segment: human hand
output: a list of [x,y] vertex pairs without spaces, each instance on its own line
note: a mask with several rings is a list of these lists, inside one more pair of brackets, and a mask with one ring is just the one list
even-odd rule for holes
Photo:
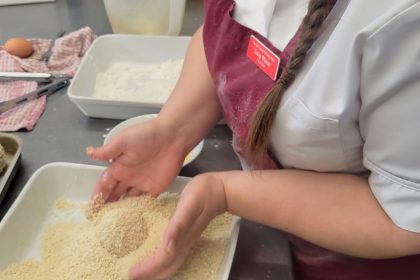
[[92,196],[101,193],[106,201],[114,201],[118,199],[123,195],[130,196],[135,196],[143,193],[147,193],[153,196],[157,196],[172,182],[179,172],[187,152],[183,143],[175,137],[173,130],[163,126],[155,119],[148,122],[129,127],[120,133],[104,146],[98,148],[88,147],[86,151],[89,157],[96,160],[106,161],[110,161],[111,165],[105,170],[95,187]]
[[165,279],[175,274],[179,268],[184,262],[195,242],[200,238],[201,234],[214,217],[226,211],[226,202],[223,182],[217,173],[206,173],[193,178],[184,189],[179,200],[174,216],[171,219],[165,231],[163,240],[161,245],[150,259],[133,267],[129,273],[129,280],[156,279]]

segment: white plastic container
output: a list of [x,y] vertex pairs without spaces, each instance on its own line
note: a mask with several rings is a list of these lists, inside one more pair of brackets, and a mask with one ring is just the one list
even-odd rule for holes
[[179,35],[182,26],[185,9],[185,0],[104,0],[107,15],[114,33],[131,34],[162,35]]
[[140,63],[161,63],[168,60],[175,60],[184,58],[191,37],[173,36],[120,35],[115,34],[99,36],[93,43],[83,58],[79,67],[67,91],[69,97],[86,116],[99,118],[126,119],[140,115],[158,113],[164,103],[159,100],[153,101],[136,100],[108,99],[101,98],[94,95],[96,76],[98,73],[107,71],[113,64],[117,63],[128,62],[133,64]]
[[[0,223],[0,246],[1,250],[0,259],[0,271],[4,270],[10,264],[28,259],[40,259],[40,238],[46,225],[57,220],[53,212],[55,201],[61,197],[75,203],[85,202],[89,200],[93,187],[106,167],[68,163],[50,163],[37,170],[31,177]],[[235,216],[232,221],[230,238],[228,242],[223,261],[220,267],[218,280],[227,280],[228,278],[237,242],[239,230],[239,218]],[[177,177],[166,191],[180,193],[190,179],[186,177]],[[84,221],[83,213],[76,212],[72,214],[59,216],[65,221],[74,219]]]

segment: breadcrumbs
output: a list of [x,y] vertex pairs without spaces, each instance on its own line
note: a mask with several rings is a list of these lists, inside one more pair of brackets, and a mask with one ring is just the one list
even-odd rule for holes
[[141,213],[131,209],[120,208],[116,209],[113,209],[105,213],[97,223],[95,227],[96,229],[96,236],[100,244],[110,253],[119,257],[124,256],[138,248],[144,241],[147,237],[148,231],[146,222]]
[[[170,218],[174,213],[178,199],[178,195],[165,193],[156,199],[148,196],[133,197],[124,199],[116,202],[104,204],[99,197],[94,204],[89,205],[86,214],[89,219],[84,221],[61,221],[52,223],[45,228],[41,240],[41,260],[27,260],[13,264],[0,273],[0,279],[5,280],[19,279],[44,280],[62,279],[117,280],[127,279],[129,270],[132,266],[149,258],[161,243],[164,231]],[[230,232],[232,217],[226,213],[215,218],[206,229],[181,268],[173,279],[217,279]],[[54,208],[61,210],[66,209],[73,210],[77,205],[71,203],[67,204],[58,199]]]
[[98,193],[100,194],[96,194],[89,202],[86,208],[85,214],[87,218],[87,219],[92,220],[96,214],[100,211],[105,204],[105,201],[102,193]]

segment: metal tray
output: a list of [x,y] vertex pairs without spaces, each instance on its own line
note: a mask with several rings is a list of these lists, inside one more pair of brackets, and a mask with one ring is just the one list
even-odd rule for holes
[[18,168],[20,162],[22,147],[22,140],[16,135],[8,133],[0,133],[0,143],[3,147],[5,151],[6,155],[6,162],[7,166],[5,168],[0,174],[0,203],[1,203],[8,188]]

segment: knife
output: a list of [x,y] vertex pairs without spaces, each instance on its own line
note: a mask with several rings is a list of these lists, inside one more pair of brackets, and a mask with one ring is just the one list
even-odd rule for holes
[[49,95],[69,85],[70,83],[70,79],[69,77],[65,77],[39,88],[35,90],[13,99],[2,102],[0,102],[0,114],[5,112],[17,106],[22,103],[27,101],[36,99],[44,95]]

